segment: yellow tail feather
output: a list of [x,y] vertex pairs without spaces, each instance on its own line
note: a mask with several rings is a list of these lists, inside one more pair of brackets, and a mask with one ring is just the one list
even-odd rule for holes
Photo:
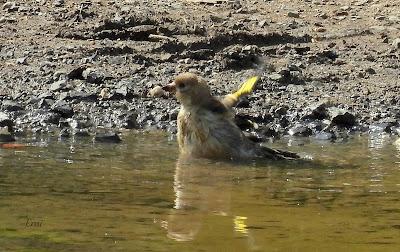
[[250,94],[254,89],[257,83],[260,78],[259,76],[253,76],[245,81],[241,86],[238,91],[232,94],[238,99],[242,96]]

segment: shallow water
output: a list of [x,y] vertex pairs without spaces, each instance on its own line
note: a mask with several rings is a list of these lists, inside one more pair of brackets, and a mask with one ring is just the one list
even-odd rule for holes
[[50,136],[46,137],[27,139],[31,146],[23,149],[0,149],[0,251],[242,251],[400,251],[400,146],[393,145],[394,139],[386,136],[356,137],[349,141],[335,143],[298,140],[284,140],[275,144],[314,158],[314,162],[255,162],[238,164],[198,160],[190,163],[178,160],[176,142],[161,134],[124,134],[122,144],[96,144],[84,139],[59,140]]

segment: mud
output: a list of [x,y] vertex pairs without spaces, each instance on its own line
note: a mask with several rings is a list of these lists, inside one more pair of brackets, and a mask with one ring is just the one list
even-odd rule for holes
[[400,4],[393,1],[362,0],[358,1],[207,1],[168,0],[158,1],[105,1],[101,0],[85,1],[27,1],[12,2],[0,1],[0,98],[1,104],[0,125],[15,134],[26,132],[44,133],[53,132],[63,137],[99,135],[98,130],[113,132],[125,129],[166,130],[172,133],[176,132],[176,118],[179,106],[171,96],[151,97],[150,92],[154,87],[168,83],[178,74],[185,71],[195,72],[208,80],[215,95],[222,95],[232,92],[247,78],[254,74],[262,76],[256,91],[238,105],[237,124],[258,142],[287,135],[301,136],[329,140],[346,137],[354,132],[383,132],[400,135]]

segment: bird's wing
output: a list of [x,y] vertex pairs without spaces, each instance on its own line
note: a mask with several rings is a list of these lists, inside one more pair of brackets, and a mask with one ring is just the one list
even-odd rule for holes
[[222,103],[228,108],[230,108],[236,105],[241,97],[249,94],[253,91],[256,86],[256,85],[260,78],[260,76],[253,76],[245,81],[236,92],[227,95],[223,98]]

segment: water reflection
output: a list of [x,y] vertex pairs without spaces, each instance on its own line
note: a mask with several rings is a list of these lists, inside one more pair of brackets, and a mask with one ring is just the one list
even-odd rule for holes
[[[188,162],[177,158],[175,141],[171,142],[163,135],[135,135],[124,136],[124,142],[118,145],[96,144],[86,141],[54,141],[54,139],[38,138],[33,146],[22,150],[0,150],[0,244],[3,251],[22,251],[30,244],[36,244],[32,249],[45,247],[52,251],[91,251],[95,250],[116,251],[352,251],[395,251],[400,245],[398,238],[400,226],[400,168],[400,145],[393,145],[394,139],[385,136],[356,138],[338,143],[323,142],[319,143],[311,142],[290,147],[292,151],[307,153],[316,158],[310,162],[273,162],[237,164],[200,160]],[[27,216],[34,222],[43,221],[42,226],[26,228]]]
[[228,164],[217,164],[204,160],[189,161],[185,159],[179,159],[176,164],[174,179],[175,202],[174,207],[169,216],[168,223],[168,236],[173,239],[180,241],[184,241],[193,240],[201,227],[203,219],[210,214],[225,216],[229,214],[230,208],[231,191],[232,185],[232,179],[228,169],[224,169]]

